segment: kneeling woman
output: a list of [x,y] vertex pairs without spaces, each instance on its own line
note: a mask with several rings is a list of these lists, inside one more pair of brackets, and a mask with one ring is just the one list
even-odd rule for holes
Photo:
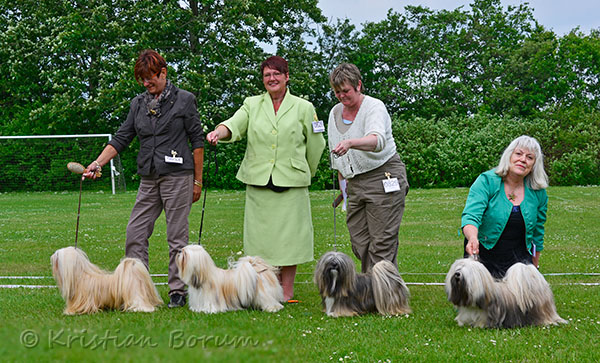
[[540,253],[543,248],[544,226],[546,219],[548,197],[545,189],[548,185],[548,179],[543,166],[543,155],[539,144],[536,139],[528,136],[519,136],[506,148],[497,167],[481,174],[471,186],[462,216],[462,229],[465,236],[465,257],[478,254],[480,260],[495,278],[502,278],[510,266],[518,262],[532,263],[538,268]]

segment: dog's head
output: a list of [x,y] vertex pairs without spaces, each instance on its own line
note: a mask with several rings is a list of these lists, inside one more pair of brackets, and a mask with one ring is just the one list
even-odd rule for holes
[[350,292],[354,290],[356,279],[356,272],[354,263],[350,257],[340,252],[328,252],[320,258],[317,264],[314,275],[314,281],[317,285],[321,296],[326,297],[331,297],[348,296]]
[[66,247],[56,251],[51,257],[52,272],[58,287],[65,299],[71,298],[75,292],[77,281],[81,280],[84,276],[86,269],[91,269],[89,260],[86,254],[80,249],[73,247]]
[[484,265],[474,259],[468,258],[464,258],[454,262],[447,275],[445,281],[445,290],[449,301],[458,306],[476,306],[480,308],[484,308],[490,300],[492,292],[494,288],[495,281]]
[[179,252],[176,257],[176,265],[177,265],[180,277],[184,283],[195,288],[199,288],[210,278],[213,271],[217,268],[207,251],[201,245],[188,245]]

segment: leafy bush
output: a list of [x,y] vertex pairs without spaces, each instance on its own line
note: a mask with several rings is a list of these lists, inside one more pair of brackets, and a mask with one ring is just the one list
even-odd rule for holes
[[409,183],[416,187],[460,187],[469,186],[479,174],[496,166],[503,151],[513,139],[521,135],[528,135],[536,138],[540,143],[545,156],[545,167],[552,185],[598,184],[600,180],[600,126],[597,115],[594,122],[590,122],[590,115],[584,120],[571,120],[572,124],[562,128],[560,120],[551,115],[530,120],[489,115],[453,116],[439,120],[414,117],[407,120],[398,118],[394,120],[393,131],[399,154],[407,166]]
[[[399,154],[406,165],[409,182],[412,187],[469,187],[479,174],[496,166],[503,151],[514,138],[525,134],[535,137],[540,143],[545,156],[545,167],[552,185],[600,185],[600,114],[551,114],[533,119],[525,119],[479,114],[471,116],[451,116],[441,119],[430,119],[414,117],[406,119],[395,117],[393,123],[393,132]],[[0,146],[0,161],[4,166],[0,174],[0,191],[24,190],[29,191],[56,190],[74,190],[79,187],[78,180],[65,169],[67,161],[77,160],[86,165],[98,155],[104,146],[104,141],[69,142],[59,141],[39,143],[5,140]],[[243,140],[233,144],[220,144],[216,149],[218,171],[214,170],[215,149],[207,145],[205,150],[204,183],[206,187],[220,189],[243,189],[244,185],[234,177],[244,156],[246,144]],[[136,139],[120,156],[128,189],[136,188],[140,178],[136,173],[136,159],[139,147]],[[311,186],[312,190],[331,189],[334,177],[329,165],[329,151],[327,147],[322,156],[317,173]],[[108,188],[109,178],[103,178],[88,187],[95,189]]]

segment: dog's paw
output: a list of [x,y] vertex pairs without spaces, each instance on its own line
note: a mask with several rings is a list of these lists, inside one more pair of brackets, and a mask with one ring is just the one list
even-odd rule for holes
[[271,305],[262,307],[262,310],[268,312],[276,312],[282,309],[283,309],[283,305],[278,303],[278,304]]

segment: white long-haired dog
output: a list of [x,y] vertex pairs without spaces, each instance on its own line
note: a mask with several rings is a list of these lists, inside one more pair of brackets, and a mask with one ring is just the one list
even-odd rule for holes
[[556,309],[552,292],[548,284],[540,272],[531,264],[516,263],[509,268],[504,278],[500,280],[494,279],[483,264],[471,258],[464,258],[454,262],[445,278],[445,288],[448,299],[458,308],[458,314],[455,319],[459,326],[468,325],[476,327],[497,328],[512,328],[532,325],[539,326],[556,325],[567,322],[558,315]]
[[245,256],[234,262],[230,262],[228,270],[218,268],[206,250],[201,245],[188,245],[179,252],[176,258],[176,262],[181,279],[188,285],[189,303],[190,310],[197,312],[214,313],[251,308],[259,309],[269,312],[276,312],[283,308],[283,291],[276,274],[278,270],[271,266],[259,257]]
[[80,249],[73,247],[68,247],[57,250],[51,257],[52,271],[62,296],[67,304],[64,313],[68,315],[94,313],[102,309],[114,309],[137,312],[153,312],[157,306],[163,303],[152,281],[148,271],[144,265],[139,259],[129,258],[124,258],[112,274],[104,271],[90,262],[86,254]]
[[332,317],[353,316],[369,313],[377,313],[385,315],[411,314],[409,303],[409,290],[396,268],[391,262],[383,260],[376,263],[370,272],[365,274],[357,273],[353,260],[345,254],[340,252],[328,252],[319,259],[314,274],[314,281],[318,287],[322,300],[323,308],[327,315]]

